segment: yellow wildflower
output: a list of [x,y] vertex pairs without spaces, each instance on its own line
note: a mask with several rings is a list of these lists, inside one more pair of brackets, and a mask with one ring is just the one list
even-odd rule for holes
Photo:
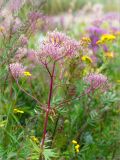
[[92,63],[92,59],[88,56],[82,56],[81,60],[82,58],[82,61],[84,61]]
[[31,76],[31,73],[27,71],[23,73],[25,74],[23,75],[27,76]]
[[76,149],[76,151],[78,154],[80,150],[78,149]]
[[31,140],[35,142],[35,143],[39,143],[39,141],[37,137],[33,136],[31,136]]
[[74,144],[77,144],[77,141],[76,140],[72,140],[73,145]]
[[75,147],[75,150],[78,154],[80,146],[78,143]]
[[0,26],[0,32],[3,32],[4,31],[4,27],[2,26]]
[[25,112],[21,110],[15,108],[14,111],[14,113],[19,113],[23,114]]
[[111,41],[115,40],[116,37],[114,35],[110,34],[105,34],[101,36],[101,40],[104,42],[105,41]]
[[100,40],[97,41],[96,44],[101,44],[106,42],[115,40],[116,38],[114,35],[110,34],[103,34],[100,39]]
[[75,147],[75,149],[79,149],[80,147],[80,145],[78,143]]
[[85,42],[91,42],[90,38],[88,37],[84,37],[81,39]]
[[113,52],[105,52],[105,56],[109,58],[113,58],[114,56]]
[[101,44],[104,43],[100,40],[99,40],[95,43],[97,44]]
[[96,44],[102,44],[109,41],[114,41],[116,37],[114,35],[110,34],[103,34],[100,39],[100,40],[97,41]]
[[81,46],[84,47],[88,47],[91,41],[89,37],[82,37],[82,39],[80,41]]
[[80,146],[77,142],[76,140],[72,140],[72,143],[76,145],[74,147],[76,152],[78,153],[79,151]]

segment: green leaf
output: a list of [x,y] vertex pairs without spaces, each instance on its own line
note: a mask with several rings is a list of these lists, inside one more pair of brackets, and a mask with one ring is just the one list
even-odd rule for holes
[[52,160],[52,158],[55,158],[59,156],[53,151],[55,150],[51,149],[46,148],[46,150],[45,148],[43,153],[45,160]]

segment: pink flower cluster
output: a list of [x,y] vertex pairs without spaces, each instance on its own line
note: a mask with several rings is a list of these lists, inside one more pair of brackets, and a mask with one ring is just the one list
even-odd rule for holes
[[89,83],[89,86],[86,91],[87,93],[92,92],[93,92],[97,89],[102,89],[100,90],[105,91],[106,90],[107,82],[108,82],[107,77],[101,74],[93,73],[90,74],[84,78],[85,81],[88,85]]
[[80,48],[80,45],[76,40],[72,39],[65,34],[60,32],[54,31],[52,32],[47,33],[47,37],[45,41],[42,43],[40,52],[38,53],[38,57],[39,59],[43,59],[43,57],[46,61],[47,58],[50,58],[55,61],[59,60],[66,57],[71,57],[77,54]]
[[12,74],[12,75],[15,79],[20,77],[24,76],[25,68],[21,63],[16,63],[18,62],[14,63],[13,63],[9,65],[10,70]]

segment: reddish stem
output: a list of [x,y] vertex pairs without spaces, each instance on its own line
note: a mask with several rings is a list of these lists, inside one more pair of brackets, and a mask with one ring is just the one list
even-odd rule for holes
[[50,85],[49,89],[48,102],[48,107],[47,107],[45,119],[44,124],[44,128],[42,141],[41,146],[43,148],[45,140],[45,139],[47,128],[48,121],[49,113],[51,107],[50,103],[51,101],[53,88],[54,74],[55,66],[55,62],[53,65],[52,73],[48,75],[50,75]]

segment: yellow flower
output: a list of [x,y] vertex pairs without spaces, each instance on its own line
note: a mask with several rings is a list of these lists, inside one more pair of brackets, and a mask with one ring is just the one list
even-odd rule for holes
[[105,52],[105,56],[109,58],[113,58],[114,56],[113,52]]
[[92,63],[92,59],[88,56],[82,56],[81,60],[82,58],[82,61],[84,61]]
[[80,145],[76,143],[78,142],[76,140],[72,140],[72,143],[76,145],[74,147],[76,152],[78,153],[79,151]]
[[76,151],[78,154],[80,150],[78,149],[76,149]]
[[4,31],[4,27],[2,26],[0,26],[0,32],[3,32]]
[[25,112],[21,110],[15,108],[14,111],[14,113],[19,113],[23,114]]
[[74,144],[77,144],[77,141],[76,140],[72,140],[73,145]]
[[104,43],[100,40],[99,40],[95,43],[97,44],[101,44]]
[[75,149],[79,149],[80,147],[80,145],[78,143],[75,147]]
[[103,34],[100,39],[100,40],[97,41],[96,44],[101,44],[106,42],[115,40],[116,38],[114,35],[110,34]]
[[78,154],[80,146],[78,143],[75,147],[75,150]]
[[114,35],[110,34],[105,34],[101,36],[101,41],[104,41],[102,42],[107,41],[111,41],[115,40],[116,37]]
[[90,38],[88,37],[84,37],[81,39],[85,42],[91,42]]
[[31,73],[27,71],[23,73],[25,74],[23,75],[27,76],[31,76]]
[[80,41],[81,46],[84,47],[88,47],[91,41],[89,37],[82,37],[82,39]]
[[33,136],[31,136],[31,140],[35,142],[35,143],[39,143],[39,141],[37,137]]

